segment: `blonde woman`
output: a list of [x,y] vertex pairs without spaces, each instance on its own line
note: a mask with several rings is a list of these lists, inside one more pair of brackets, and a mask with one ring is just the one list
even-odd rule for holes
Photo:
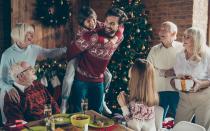
[[65,53],[67,49],[66,48],[62,48],[46,49],[34,44],[33,43],[34,33],[34,29],[31,25],[23,23],[19,24],[16,24],[11,33],[11,37],[13,41],[13,45],[3,52],[1,59],[0,70],[0,86],[1,90],[0,95],[0,104],[2,115],[3,120],[5,123],[4,115],[2,111],[3,105],[4,104],[2,100],[3,100],[5,92],[7,92],[9,96],[10,99],[17,103],[21,100],[18,94],[16,89],[13,86],[14,81],[12,80],[10,72],[9,74],[9,69],[11,65],[20,61],[25,61],[29,63],[30,65],[34,66],[37,58],[39,56],[43,58],[53,58],[57,56],[59,56]]
[[138,59],[130,69],[129,72],[130,81],[128,86],[130,91],[130,95],[129,97],[123,92],[120,93],[117,98],[118,102],[121,107],[123,114],[123,115],[126,119],[128,123],[128,126],[136,131],[142,131],[140,130],[149,131],[154,131],[156,130],[155,123],[155,115],[154,108],[158,103],[158,94],[155,87],[154,80],[154,69],[153,65],[145,60],[142,60]]
[[[210,83],[210,51],[205,42],[201,30],[198,29],[194,27],[192,27],[187,29],[184,33],[183,42],[184,49],[182,52],[178,53],[176,59],[176,63],[174,67],[174,70],[177,77],[180,77],[187,76],[193,80],[194,80],[194,85],[189,93],[180,92],[180,100],[178,105],[177,112],[175,119],[176,123],[180,121],[191,121],[192,117],[195,115],[196,117],[195,122],[198,124],[204,126],[207,131],[210,125],[210,87],[209,89]],[[174,80],[172,80],[172,86],[174,86]]]

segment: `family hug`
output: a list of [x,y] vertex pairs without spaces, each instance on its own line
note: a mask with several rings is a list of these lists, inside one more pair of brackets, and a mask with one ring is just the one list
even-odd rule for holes
[[[124,11],[118,8],[111,8],[107,10],[104,21],[98,21],[96,12],[92,8],[83,6],[79,11],[77,19],[79,27],[76,33],[76,37],[66,47],[46,49],[33,42],[35,30],[33,26],[27,23],[17,23],[11,30],[12,45],[4,51],[1,57],[0,70],[0,107],[2,120],[4,125],[14,123],[18,120],[23,120],[28,122],[39,120],[44,118],[44,105],[50,104],[52,109],[52,114],[67,113],[74,113],[82,111],[81,103],[84,99],[88,99],[88,110],[93,110],[99,113],[112,114],[112,111],[107,107],[105,99],[106,91],[111,84],[112,78],[112,74],[107,67],[115,51],[119,48],[124,38],[124,30],[126,30],[124,24],[128,18]],[[159,31],[158,35],[161,43],[156,43],[150,50],[146,59],[139,58],[135,60],[128,71],[128,93],[125,91],[120,92],[117,97],[117,101],[121,108],[122,114],[126,122],[128,127],[136,131],[154,131],[158,130],[156,123],[156,107],[160,106],[164,111],[163,116],[160,118],[162,122],[168,115],[175,120],[175,124],[181,121],[186,121],[193,122],[203,127],[208,131],[210,130],[210,50],[205,41],[203,31],[196,27],[187,28],[183,33],[183,37],[182,41],[176,41],[177,37],[178,29],[177,25],[171,21],[164,21],[159,27]],[[68,62],[64,79],[62,85],[62,91],[60,95],[63,99],[59,106],[42,82],[37,80],[36,71],[34,68],[36,61],[40,58],[53,59],[59,57],[64,57]],[[177,89],[177,80],[191,80],[193,83],[189,91],[184,91]],[[180,83],[185,86],[186,83]],[[120,87],[111,87],[115,89]]]

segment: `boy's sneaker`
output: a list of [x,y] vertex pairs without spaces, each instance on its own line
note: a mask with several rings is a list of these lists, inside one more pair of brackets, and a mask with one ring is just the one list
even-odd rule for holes
[[103,105],[104,113],[109,114],[109,115],[113,113],[112,112],[107,106],[105,101],[104,100]]
[[66,102],[67,104],[67,100],[63,99],[62,100],[61,106],[60,110],[61,108],[61,113],[66,113],[67,107],[66,109],[67,105]]

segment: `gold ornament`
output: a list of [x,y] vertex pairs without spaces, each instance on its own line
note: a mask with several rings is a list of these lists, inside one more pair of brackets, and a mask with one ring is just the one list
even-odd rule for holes
[[145,24],[149,23],[147,21],[147,20],[145,20]]
[[127,82],[129,80],[125,77],[123,77],[123,81]]
[[143,50],[145,50],[145,46],[143,44],[142,49]]

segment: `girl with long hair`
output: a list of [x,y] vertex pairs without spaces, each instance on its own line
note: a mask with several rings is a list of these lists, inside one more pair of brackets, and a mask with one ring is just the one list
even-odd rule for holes
[[156,130],[155,123],[155,114],[154,109],[155,105],[157,105],[159,101],[157,92],[154,83],[154,68],[152,64],[145,60],[141,59],[137,59],[130,69],[129,72],[129,76],[130,78],[128,86],[130,91],[130,95],[129,96],[124,93],[126,92],[121,92],[118,96],[117,98],[118,102],[121,107],[123,114],[123,115],[127,121],[129,127],[137,131],[142,131],[140,130],[147,131],[154,131]]

